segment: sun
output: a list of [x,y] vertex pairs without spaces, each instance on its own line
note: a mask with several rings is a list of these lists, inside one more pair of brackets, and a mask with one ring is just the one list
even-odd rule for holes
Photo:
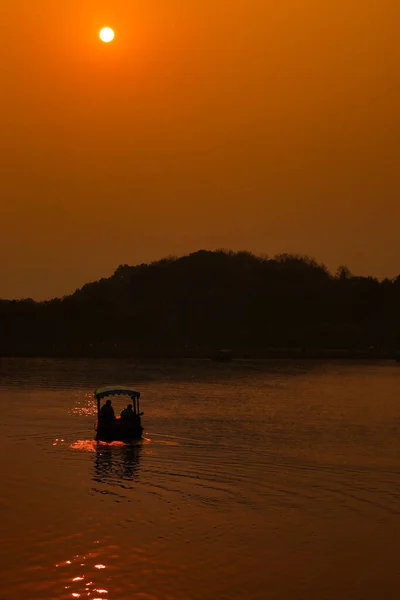
[[100,39],[105,43],[109,43],[110,42],[114,39],[115,35],[115,34],[112,28],[108,27],[105,27],[100,30],[99,35]]

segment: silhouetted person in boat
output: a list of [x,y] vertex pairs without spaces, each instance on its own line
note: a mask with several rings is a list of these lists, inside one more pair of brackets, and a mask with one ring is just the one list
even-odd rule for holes
[[102,407],[100,411],[100,418],[106,421],[111,421],[115,419],[115,415],[114,410],[112,406],[111,400],[107,400],[105,404]]
[[133,405],[131,404],[129,404],[126,408],[122,410],[121,415],[121,419],[127,421],[133,421],[136,416],[134,412],[133,411]]

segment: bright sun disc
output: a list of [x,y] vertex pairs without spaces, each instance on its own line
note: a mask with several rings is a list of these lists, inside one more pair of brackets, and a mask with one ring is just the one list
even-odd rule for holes
[[103,28],[102,28],[99,34],[100,39],[104,42],[107,43],[111,42],[113,40],[115,36],[114,32],[111,28],[107,27]]

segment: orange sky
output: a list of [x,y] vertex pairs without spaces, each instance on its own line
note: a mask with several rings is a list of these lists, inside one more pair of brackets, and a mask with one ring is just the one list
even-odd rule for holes
[[[1,142],[0,298],[31,297],[39,299],[70,293],[86,282],[110,275],[119,264],[154,260],[170,254],[180,255],[202,248],[245,249],[270,255],[282,252],[308,253],[332,269],[345,262],[354,273],[393,277],[400,273],[400,170],[399,77],[400,71],[398,34],[400,3],[396,0],[120,0],[1,0]],[[103,24],[116,28],[116,40],[108,46],[96,37]]]

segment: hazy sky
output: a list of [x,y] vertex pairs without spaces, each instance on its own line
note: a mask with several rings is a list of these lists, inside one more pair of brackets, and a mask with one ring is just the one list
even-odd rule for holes
[[[0,0],[1,145],[0,298],[31,297],[39,299],[70,293],[88,281],[111,275],[119,264],[135,264],[205,248],[245,249],[270,255],[282,252],[307,253],[333,269],[345,262],[354,273],[393,277],[400,273],[400,87],[399,0],[65,0]],[[97,33],[104,24],[116,28],[115,42],[102,45]]]

